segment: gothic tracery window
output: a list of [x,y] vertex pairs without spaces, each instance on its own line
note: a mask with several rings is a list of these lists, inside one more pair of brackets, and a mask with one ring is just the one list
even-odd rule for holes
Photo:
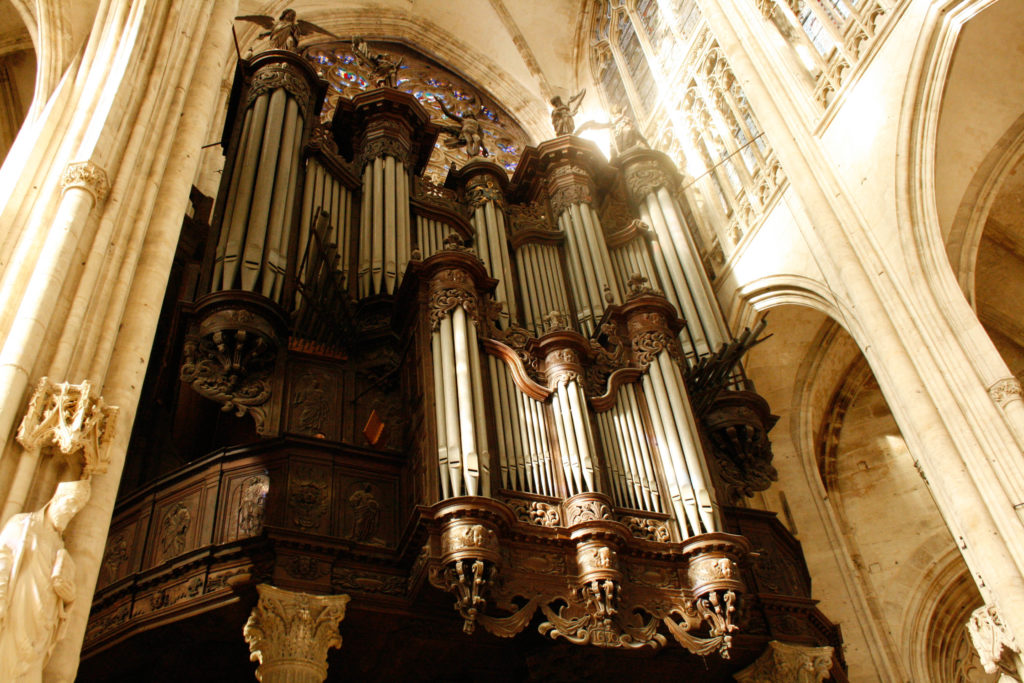
[[[694,0],[601,0],[595,13],[591,62],[607,108],[621,107],[632,112],[649,139],[678,161],[689,176],[683,187],[691,201],[703,207],[696,231],[710,248],[712,262],[720,262],[766,212],[782,179],[778,164],[739,83],[706,26]],[[845,0],[821,0],[831,5]]]

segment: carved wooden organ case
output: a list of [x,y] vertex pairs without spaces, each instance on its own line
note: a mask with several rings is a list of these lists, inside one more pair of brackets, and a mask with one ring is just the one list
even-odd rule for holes
[[[165,364],[179,368],[179,413],[195,410],[196,396],[252,427],[237,438],[123,497],[114,519],[86,647],[99,648],[163,621],[183,618],[232,598],[231,577],[316,593],[351,593],[350,611],[416,612],[427,593],[448,592],[464,629],[510,638],[528,629],[552,639],[609,649],[661,648],[671,643],[735,669],[755,658],[769,640],[839,645],[838,631],[816,610],[799,545],[773,515],[740,506],[775,479],[767,434],[776,418],[743,378],[738,361],[760,330],[732,338],[724,322],[678,196],[678,173],[663,153],[636,147],[608,163],[592,142],[565,135],[525,150],[513,177],[485,157],[475,157],[439,186],[420,175],[438,139],[438,127],[412,95],[384,87],[341,100],[330,125],[319,122],[325,86],[310,63],[290,51],[268,51],[240,63],[225,131],[226,166],[208,230],[190,244],[198,274],[193,294],[177,307],[180,347],[165,340]],[[834,679],[846,680],[839,647]]]

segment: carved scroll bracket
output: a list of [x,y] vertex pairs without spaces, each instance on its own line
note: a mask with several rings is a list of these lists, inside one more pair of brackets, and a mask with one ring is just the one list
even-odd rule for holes
[[487,607],[486,591],[497,573],[501,557],[499,550],[498,534],[489,521],[468,517],[451,520],[443,527],[441,538],[441,559],[444,569],[441,576],[435,578],[436,585],[456,596],[455,608],[463,618],[463,631],[469,635],[474,632],[478,618]]
[[224,291],[206,296],[196,304],[197,323],[185,340],[180,377],[201,395],[220,404],[225,412],[232,411],[240,417],[248,413],[253,416],[258,434],[265,431],[265,406],[272,393],[271,378],[284,325],[282,312],[269,301],[246,292]]
[[95,473],[105,473],[110,463],[109,446],[113,439],[118,408],[107,405],[88,381],[77,384],[53,382],[44,376],[39,382],[17,433],[17,440],[26,450],[35,451],[51,444],[69,458],[80,453],[83,479]]
[[338,625],[345,615],[346,606],[350,599],[349,595],[318,596],[284,590],[265,584],[258,584],[259,600],[243,629],[243,634],[251,653],[250,660],[260,662],[255,677],[263,683],[321,683],[327,677],[327,652],[330,647],[340,648],[342,639],[338,631]]

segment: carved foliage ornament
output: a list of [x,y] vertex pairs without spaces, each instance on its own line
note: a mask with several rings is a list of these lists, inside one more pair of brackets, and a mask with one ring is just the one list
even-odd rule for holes
[[107,175],[103,169],[90,161],[69,163],[62,173],[61,182],[61,187],[63,191],[73,188],[81,189],[90,193],[97,204],[104,200],[110,189]]
[[475,208],[483,205],[488,202],[492,202],[500,206],[504,205],[504,199],[502,191],[492,178],[481,178],[479,177],[467,184],[466,198],[470,205]]
[[243,629],[243,634],[251,653],[250,660],[259,662],[257,678],[261,680],[273,671],[279,671],[282,678],[274,680],[313,680],[310,675],[316,675],[321,682],[327,676],[327,652],[330,647],[340,648],[342,640],[337,626],[345,615],[346,606],[350,599],[348,595],[317,596],[284,590],[265,584],[258,584],[259,600]]
[[55,383],[44,377],[40,381],[30,401],[28,409],[20,425],[16,438],[26,450],[34,451],[51,444],[67,457],[81,453],[83,469],[82,476],[87,479],[94,473],[105,473],[110,463],[109,445],[113,439],[118,408],[107,405],[88,381],[75,385],[67,383]]
[[475,323],[478,319],[476,291],[471,277],[464,271],[457,269],[446,269],[438,272],[432,279],[429,305],[431,329],[435,330],[439,329],[441,320],[460,304]]
[[184,360],[180,374],[181,380],[187,382],[201,395],[222,404],[222,411],[234,411],[239,418],[247,413],[252,414],[258,434],[263,432],[265,413],[262,407],[271,395],[271,375],[276,352],[263,335],[242,330],[222,330],[199,339],[191,338],[186,340],[184,347]]
[[1020,382],[1013,378],[1004,378],[994,383],[988,390],[990,396],[996,404],[1003,408],[1011,401],[1021,399],[1024,395]]
[[829,676],[832,663],[833,647],[811,647],[791,645],[771,640],[768,648],[755,663],[734,675],[735,679],[740,683],[819,683]]
[[999,673],[1015,673],[1014,655],[1019,654],[1021,650],[1012,634],[1007,630],[995,608],[991,606],[981,606],[973,612],[967,624],[967,629],[985,672],[990,674]]
[[282,63],[265,66],[252,78],[246,101],[246,108],[250,107],[261,96],[280,88],[286,90],[296,101],[301,111],[304,120],[308,120],[308,111],[312,97],[312,92],[306,78],[290,65]]
[[556,217],[559,216],[575,204],[590,204],[593,198],[590,188],[584,185],[571,185],[556,190],[552,193],[550,201],[553,213]]
[[408,142],[399,138],[390,136],[379,136],[365,141],[360,150],[358,167],[362,170],[366,164],[378,158],[389,156],[394,158],[399,162],[409,166],[411,159],[411,148]]
[[625,181],[630,194],[634,201],[641,202],[648,195],[663,187],[669,188],[671,184],[667,175],[662,168],[659,162],[655,160],[645,160],[626,166],[624,173]]

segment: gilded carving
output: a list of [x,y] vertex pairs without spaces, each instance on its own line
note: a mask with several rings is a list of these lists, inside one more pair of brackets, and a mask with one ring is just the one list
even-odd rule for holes
[[668,542],[670,539],[670,534],[667,523],[662,520],[657,520],[634,516],[623,516],[619,519],[636,537],[657,542]]
[[612,513],[609,505],[601,500],[587,499],[577,501],[573,500],[568,501],[566,505],[569,526],[574,526],[578,524],[599,520],[608,520],[612,519]]
[[358,160],[358,166],[361,172],[365,165],[375,159],[387,156],[392,157],[405,166],[410,162],[411,148],[408,142],[401,138],[390,136],[378,136],[364,142],[360,150]]
[[491,177],[485,178],[478,176],[467,184],[466,195],[467,202],[474,208],[481,206],[491,201],[502,208],[504,204],[504,197],[500,187],[495,182]]
[[429,307],[430,312],[431,330],[439,329],[441,320],[458,306],[462,306],[470,317],[475,321],[478,317],[476,292],[472,280],[466,272],[458,269],[447,269],[439,271],[433,278],[431,284]]
[[555,527],[560,525],[561,521],[558,505],[537,501],[527,501],[514,499],[507,501],[520,521],[540,526]]
[[554,216],[560,216],[568,209],[577,204],[590,204],[593,200],[593,196],[590,188],[584,185],[575,184],[560,188],[552,192],[550,202]]
[[92,195],[94,203],[98,204],[106,198],[110,188],[106,173],[102,168],[90,161],[69,163],[62,173],[60,184],[63,192],[73,188],[81,189]]

